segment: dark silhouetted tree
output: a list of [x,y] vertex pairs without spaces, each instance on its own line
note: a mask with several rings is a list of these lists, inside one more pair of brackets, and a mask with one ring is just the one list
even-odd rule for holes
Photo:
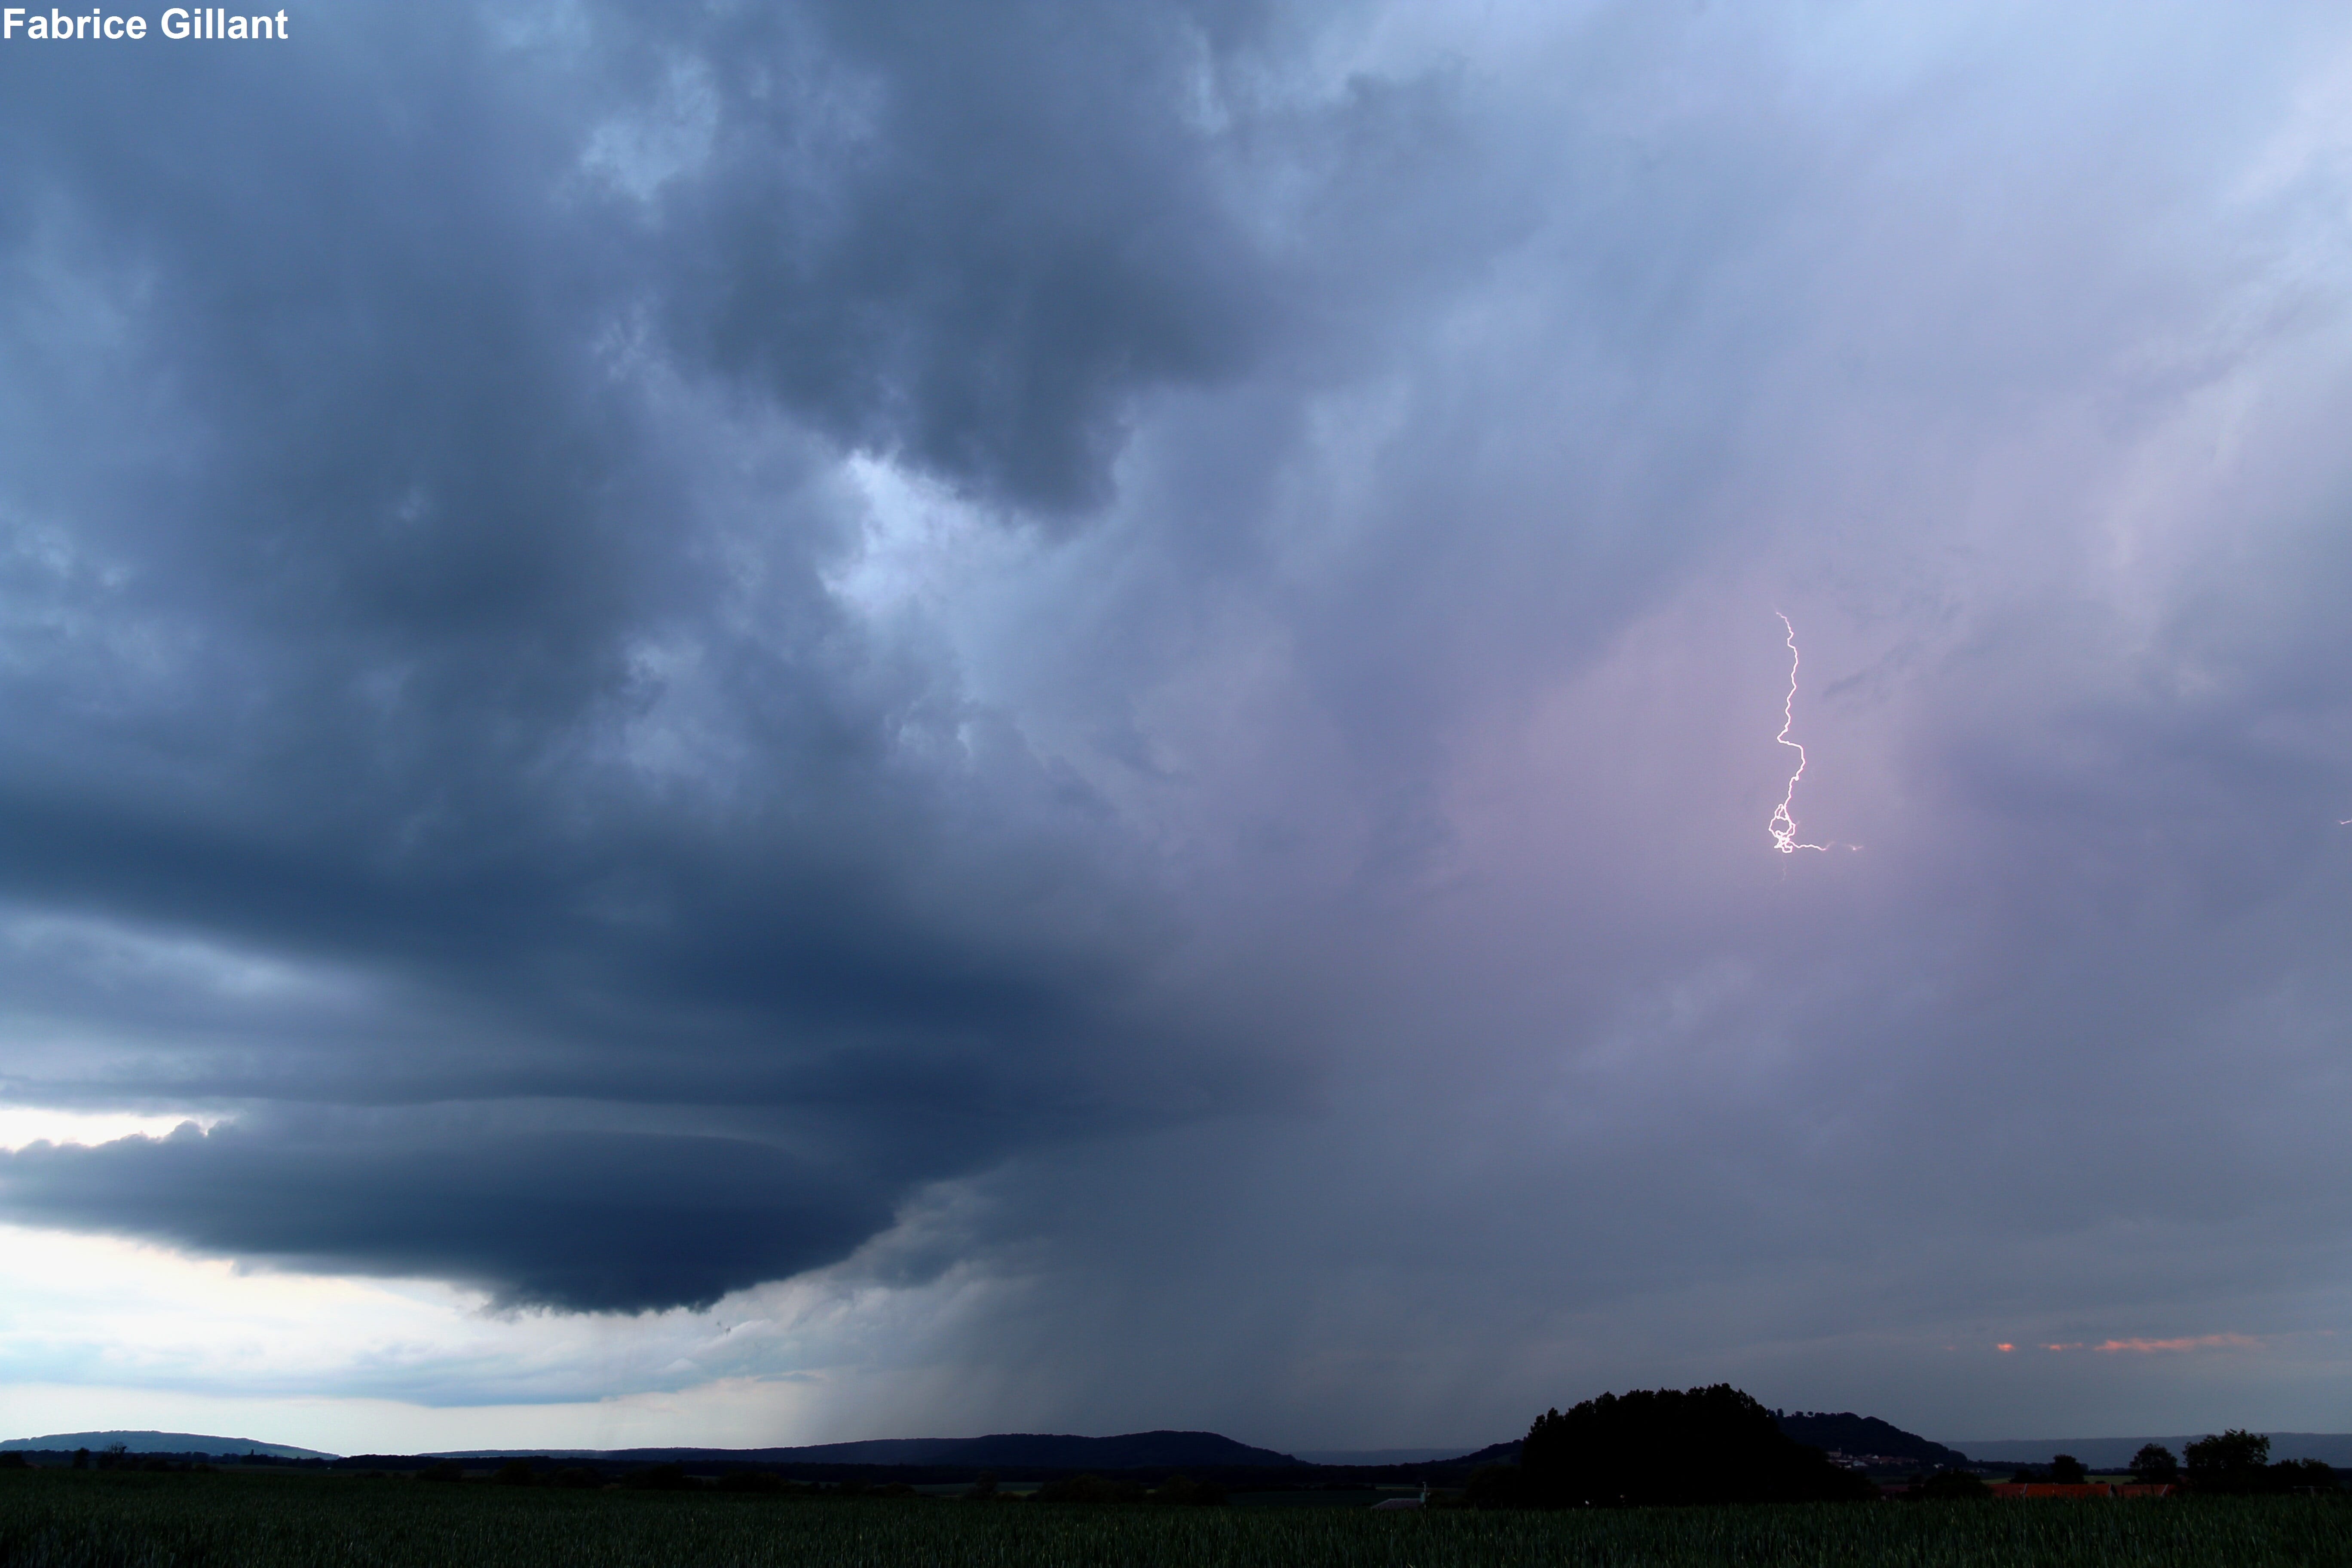
[[1196,1481],[1180,1472],[1171,1475],[1150,1493],[1150,1500],[1162,1503],[1201,1506],[1221,1504],[1227,1500],[1223,1488],[1213,1482]]
[[648,1466],[633,1472],[626,1479],[624,1485],[634,1489],[660,1490],[678,1490],[693,1489],[700,1485],[686,1473],[682,1464],[673,1462]]
[[2083,1484],[2088,1480],[2087,1471],[2081,1460],[2072,1455],[2058,1454],[2053,1457],[2050,1468],[2050,1480],[2059,1484]]
[[2189,1483],[2196,1491],[2224,1494],[2253,1492],[2266,1489],[2269,1438],[2241,1429],[2230,1429],[2218,1436],[2210,1436],[2188,1445],[2185,1451],[2185,1469]]
[[2130,1463],[2130,1469],[2136,1483],[2145,1485],[2170,1484],[2178,1480],[2179,1472],[2179,1462],[2171,1451],[2162,1445],[2151,1443],[2144,1446],[2135,1453]]
[[1554,1409],[1535,1420],[1523,1445],[1520,1464],[1525,1502],[1544,1507],[1702,1502],[1823,1500],[1875,1497],[1876,1489],[1864,1478],[1833,1465],[1818,1450],[1797,1443],[1780,1432],[1769,1409],[1728,1384],[1685,1391],[1635,1391],[1583,1402],[1564,1415]]
[[1912,1496],[1926,1500],[1971,1500],[1990,1499],[1993,1494],[1981,1479],[1966,1470],[1946,1470],[1930,1477],[1915,1489]]
[[2290,1493],[2310,1491],[2331,1494],[2341,1489],[2332,1468],[2324,1461],[2315,1458],[2279,1461],[2270,1466],[2266,1474],[2269,1490]]
[[1032,1501],[1048,1503],[1101,1504],[1140,1501],[1144,1491],[1139,1484],[1128,1480],[1114,1480],[1092,1474],[1059,1478],[1045,1482],[1032,1496]]
[[1531,1506],[1524,1471],[1518,1465],[1492,1465],[1478,1468],[1467,1478],[1461,1500],[1464,1506],[1482,1510],[1501,1510]]

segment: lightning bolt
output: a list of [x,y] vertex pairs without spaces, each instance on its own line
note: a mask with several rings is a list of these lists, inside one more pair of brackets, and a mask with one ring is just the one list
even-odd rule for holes
[[1789,732],[1793,724],[1793,702],[1797,689],[1797,673],[1801,659],[1791,624],[1786,616],[1776,612],[1787,633],[1787,645],[1792,656],[1789,690],[1784,702],[1784,723],[1777,742],[1798,752],[1796,771],[1790,776],[1782,801],[1779,804],[1768,826],[1776,850],[1785,855],[1802,849],[1827,852],[1829,846],[1801,842],[1796,839],[1797,825],[1790,813],[1794,792],[1805,771],[1807,761],[1804,746],[1789,739]]

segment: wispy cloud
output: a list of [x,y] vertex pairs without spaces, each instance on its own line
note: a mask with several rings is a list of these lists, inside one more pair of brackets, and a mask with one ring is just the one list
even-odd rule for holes
[[2106,1341],[2092,1348],[2102,1352],[2172,1352],[2221,1348],[2247,1349],[2260,1348],[2264,1342],[2261,1338],[2236,1333],[2217,1333],[2197,1336],[2165,1339],[2139,1338]]

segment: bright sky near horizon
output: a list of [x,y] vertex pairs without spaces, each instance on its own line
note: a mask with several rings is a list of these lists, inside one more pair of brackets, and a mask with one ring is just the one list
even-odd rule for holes
[[1280,1449],[1488,1443],[1601,1390],[1732,1381],[1778,1407],[1863,1411],[1937,1437],[2352,1427],[2352,17],[2339,6],[1491,4],[1146,0],[1044,8],[837,0],[694,8],[614,0],[361,0],[304,12],[270,43],[0,42],[0,1436],[115,1426],[220,1432],[328,1449],[791,1443],[1010,1430],[1211,1429]]

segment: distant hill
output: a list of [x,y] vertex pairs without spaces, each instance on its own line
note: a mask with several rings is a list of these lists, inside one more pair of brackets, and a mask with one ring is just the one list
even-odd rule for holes
[[[1968,1465],[1970,1456],[1896,1427],[1882,1419],[1846,1413],[1775,1413],[1776,1423],[1785,1435],[1804,1445],[1851,1456],[1877,1456],[1916,1462],[1923,1467]],[[1466,1468],[1519,1463],[1521,1442],[1516,1439],[1484,1447],[1453,1462]]]
[[[1247,1446],[1213,1433],[1160,1431],[1097,1438],[1066,1435],[1003,1434],[962,1439],[888,1439],[786,1448],[738,1451],[728,1457],[763,1463],[950,1465],[1118,1469],[1190,1466],[1251,1467],[1289,1466],[1297,1462],[1287,1455]],[[632,1449],[614,1452],[613,1458],[668,1460],[719,1456],[721,1450]]]
[[69,1433],[0,1441],[0,1450],[74,1450],[86,1447],[98,1453],[118,1445],[131,1453],[241,1455],[250,1452],[282,1458],[330,1458],[337,1457],[310,1449],[237,1437],[141,1430]]
[[1515,1465],[1518,1463],[1523,1444],[1521,1439],[1514,1439],[1492,1445],[1461,1457],[1456,1462],[1465,1467],[1475,1468],[1496,1465]]
[[[2070,1454],[2094,1469],[2122,1469],[2141,1447],[2153,1442],[2166,1447],[2179,1458],[2187,1445],[2209,1434],[2063,1439],[1969,1441],[1969,1454],[1980,1464],[2001,1465],[2045,1464],[2057,1453]],[[2272,1461],[2315,1458],[2337,1468],[2352,1468],[2352,1434],[2275,1433],[2269,1433]]]
[[1299,1462],[1289,1455],[1247,1446],[1213,1433],[1160,1431],[1106,1437],[1007,1433],[971,1438],[885,1439],[789,1447],[745,1449],[655,1447],[601,1451],[499,1450],[452,1451],[442,1457],[487,1458],[529,1454],[632,1461],[778,1465],[940,1466],[1085,1469],[1290,1467]]
[[1328,1450],[1297,1450],[1294,1457],[1306,1465],[1335,1467],[1375,1468],[1448,1462],[1460,1459],[1465,1451],[1458,1447],[1440,1447]]
[[1832,1453],[1854,1458],[1882,1458],[1906,1461],[1931,1468],[1956,1468],[1970,1463],[1969,1455],[1903,1430],[1881,1419],[1848,1413],[1775,1412],[1776,1423],[1784,1434],[1801,1443]]

